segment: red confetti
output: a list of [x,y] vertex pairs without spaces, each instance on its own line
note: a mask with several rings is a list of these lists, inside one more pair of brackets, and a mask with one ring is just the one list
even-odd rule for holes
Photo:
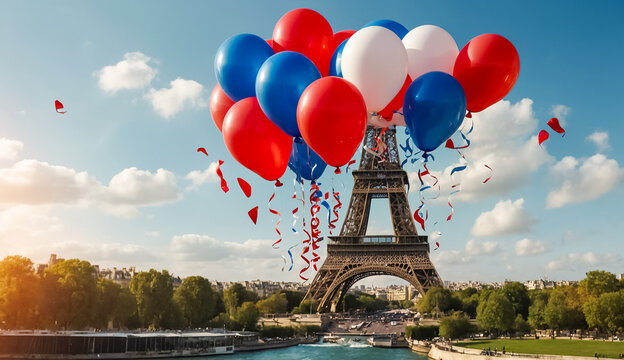
[[[483,165],[490,170],[493,175],[493,169],[489,166],[486,164]],[[488,182],[492,177],[492,175],[489,177],[487,178],[483,181],[484,184]]]
[[334,198],[337,202],[337,203],[333,208],[333,213],[335,217],[334,219],[329,222],[329,225],[330,235],[333,234],[331,230],[336,228],[336,227],[335,223],[338,221],[339,217],[338,210],[340,210],[342,206],[342,204],[340,200],[340,196],[339,192],[335,192],[332,190]]
[[415,212],[414,215],[414,219],[420,224],[423,231],[425,231],[425,220],[421,217],[419,213],[420,209],[424,206],[424,202],[422,201],[421,200],[421,204]]
[[434,251],[437,250],[438,250],[438,249],[440,246],[439,242],[436,241],[435,244],[436,244],[436,248],[435,247]]
[[201,147],[199,147],[198,149],[197,147],[197,152],[201,152],[205,154],[207,156],[209,156],[205,148]]
[[554,131],[560,134],[563,134],[562,137],[565,136],[565,130],[561,127],[558,119],[556,118],[551,118],[547,123],[553,131]]
[[258,210],[258,206],[257,206],[249,210],[248,214],[253,223],[256,224],[257,222]]
[[250,197],[252,193],[252,189],[250,185],[243,179],[241,178],[237,178],[238,183],[241,189],[247,198],[249,198]]
[[[271,202],[274,198],[276,194],[276,188],[281,186],[284,185],[280,183],[279,180],[276,180],[274,191],[271,196],[268,202],[269,212],[274,215],[278,216],[278,219],[275,226],[275,230],[279,237],[272,245],[273,248],[282,241],[282,237],[281,232],[280,232],[278,227],[281,221],[281,215],[278,211],[271,208]],[[277,184],[279,183],[280,185]]]
[[221,181],[221,187],[224,193],[227,193],[229,190],[227,183],[223,176],[223,174],[220,168],[220,166],[225,162],[221,160],[219,160],[218,163],[216,170],[216,172],[219,177]]
[[549,138],[549,133],[545,130],[541,130],[538,136],[538,143],[541,147],[541,144]]
[[55,109],[57,113],[62,114],[64,114],[68,111],[64,111],[64,106],[59,100],[55,100]]

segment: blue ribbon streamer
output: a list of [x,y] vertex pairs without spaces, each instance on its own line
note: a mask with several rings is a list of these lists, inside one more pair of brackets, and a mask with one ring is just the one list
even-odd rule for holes
[[458,166],[452,169],[450,176],[452,176],[455,172],[459,172],[465,170],[467,166],[468,165],[464,165],[462,166]]

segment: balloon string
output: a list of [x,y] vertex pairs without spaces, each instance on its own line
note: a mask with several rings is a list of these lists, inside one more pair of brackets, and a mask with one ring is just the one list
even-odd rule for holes
[[223,174],[220,168],[224,161],[220,160],[219,160],[216,168],[216,172],[221,182],[221,187],[224,193],[227,193],[229,190],[227,183],[223,176]]
[[283,184],[278,180],[277,179],[274,186],[274,190],[268,202],[268,206],[269,210],[270,213],[276,215],[278,218],[275,226],[275,230],[278,235],[278,238],[272,245],[273,248],[277,249],[276,246],[278,244],[282,241],[282,237],[281,232],[280,232],[278,227],[281,221],[281,215],[278,211],[271,208],[271,203],[274,198],[275,197],[277,188],[282,186]]
[[[293,221],[292,226],[291,228],[294,233],[298,233],[295,227],[296,225],[297,219],[299,219],[299,217],[297,214],[299,210],[298,204],[292,211]],[[296,179],[293,179],[293,192],[292,199],[295,199],[298,203],[299,199],[297,199],[297,186],[296,188],[297,183]]]

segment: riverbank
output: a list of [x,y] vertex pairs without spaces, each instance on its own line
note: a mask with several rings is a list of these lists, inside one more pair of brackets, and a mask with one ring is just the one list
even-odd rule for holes
[[255,343],[238,345],[234,347],[234,353],[241,352],[261,351],[263,350],[278,349],[307,344],[316,344],[319,340],[317,336],[310,336],[308,337],[301,337],[290,339],[264,341],[266,340],[259,340]]

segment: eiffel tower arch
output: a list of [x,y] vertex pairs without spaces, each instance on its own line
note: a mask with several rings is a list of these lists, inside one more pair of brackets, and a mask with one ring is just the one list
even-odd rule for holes
[[[384,130],[368,126],[363,143],[365,148],[372,149],[379,146],[377,139],[382,140],[383,153],[379,157],[363,148],[358,170],[353,171],[354,185],[347,213],[339,236],[329,236],[327,248],[327,257],[312,282],[304,300],[315,300],[318,304],[317,312],[335,311],[342,302],[347,292],[356,282],[369,276],[382,275],[396,276],[407,281],[423,295],[429,287],[442,285],[441,279],[429,258],[428,236],[418,235],[412,216],[407,197],[407,189],[409,185],[407,173],[401,168],[395,128],[391,127]],[[370,212],[371,203],[374,198],[388,198],[394,234],[384,235],[366,235]]]

